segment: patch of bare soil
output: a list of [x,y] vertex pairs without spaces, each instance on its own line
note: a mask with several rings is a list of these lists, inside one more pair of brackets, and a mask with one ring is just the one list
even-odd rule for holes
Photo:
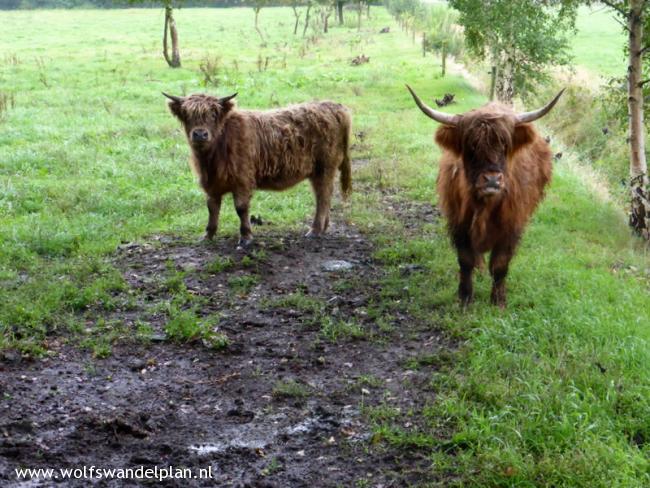
[[[382,404],[405,411],[419,408],[435,399],[429,385],[431,366],[414,371],[404,368],[408,360],[424,354],[429,355],[447,347],[441,334],[416,322],[396,306],[389,312],[375,312],[381,299],[383,270],[373,259],[372,243],[352,227],[338,222],[325,238],[312,240],[268,226],[257,229],[255,246],[247,253],[235,251],[235,239],[221,237],[214,243],[197,243],[164,236],[119,247],[113,259],[130,287],[131,304],[129,308],[97,312],[97,319],[118,320],[133,332],[139,320],[152,325],[154,341],[121,340],[107,359],[96,359],[79,348],[63,347],[57,356],[29,363],[18,359],[0,361],[0,486],[170,486],[303,487],[356,486],[390,487],[420,485],[437,477],[425,451],[391,448],[372,437],[367,408]],[[17,467],[43,468],[84,467],[112,468],[165,467],[211,468],[212,478],[155,482],[115,480],[45,481],[18,484],[14,471]],[[199,341],[182,345],[165,338],[166,305],[176,294],[168,285],[170,272],[180,273],[186,292],[194,297],[202,316],[219,317],[217,327],[231,342],[223,351],[207,348]],[[310,309],[282,299],[307,296],[323,306]],[[393,212],[411,223],[414,210],[393,202]],[[413,222],[435,220],[435,210],[426,208]],[[218,257],[231,259],[226,269],[216,269],[214,263]]]

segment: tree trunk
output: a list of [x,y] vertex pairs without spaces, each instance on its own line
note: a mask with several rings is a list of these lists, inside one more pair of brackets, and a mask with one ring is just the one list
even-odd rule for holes
[[[166,61],[170,67],[175,68],[180,67],[181,63],[178,42],[178,34],[174,18],[173,17],[173,11],[171,5],[165,5],[165,20],[163,42],[163,54]],[[168,31],[171,38],[172,50],[171,58],[168,51]]]
[[331,15],[332,11],[328,8],[328,9],[324,11],[322,15],[323,25],[323,31],[324,33],[328,33],[328,26],[329,18]]
[[515,91],[514,86],[514,82],[513,61],[507,53],[506,58],[497,69],[498,76],[496,82],[496,96],[498,101],[508,105],[512,105]]
[[503,103],[508,105],[512,105],[513,101],[514,89],[514,82],[512,75],[505,70],[505,72],[498,77],[496,85],[496,94],[497,100]]
[[305,36],[309,25],[310,17],[311,4],[310,3],[307,7],[305,21],[303,31],[303,37]]
[[358,31],[362,30],[361,29],[361,25],[362,7],[362,1],[360,0],[358,2]]
[[630,224],[635,232],[646,239],[650,239],[650,202],[649,185],[645,152],[645,140],[643,114],[642,62],[643,28],[643,18],[644,0],[631,0],[628,19],[629,41],[628,96],[630,156],[630,179],[631,201]]
[[496,82],[497,72],[497,67],[493,65],[491,68],[491,74],[490,81],[491,79],[490,88],[490,100],[493,101],[494,99]]
[[344,2],[339,0],[336,2],[337,8],[337,12],[339,25],[343,25],[345,23],[344,22],[343,12]]
[[258,22],[259,14],[261,10],[261,7],[254,7],[255,19],[255,29],[260,37],[262,42],[264,43],[265,39],[260,29],[259,30]]
[[446,76],[446,71],[447,49],[447,42],[443,40],[441,51],[441,74],[443,78]]
[[297,9],[296,5],[292,6],[295,18],[295,22],[293,34],[296,35],[297,33],[299,22],[301,14]]

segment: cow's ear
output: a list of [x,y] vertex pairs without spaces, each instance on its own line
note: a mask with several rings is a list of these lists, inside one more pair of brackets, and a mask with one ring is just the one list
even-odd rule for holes
[[445,125],[441,125],[436,131],[435,140],[441,147],[457,154],[461,154],[461,149],[459,129],[455,127]]
[[161,93],[168,99],[168,106],[172,114],[178,118],[182,120],[182,114],[181,107],[184,100],[183,97],[181,97],[170,95],[164,92]]
[[237,92],[233,94],[225,97],[219,98],[219,105],[221,110],[219,111],[223,114],[227,113],[234,108],[236,103],[233,99],[237,96]]
[[168,103],[168,107],[171,113],[180,120],[182,121],[183,119],[182,114],[181,103],[177,101],[169,101]]
[[535,132],[533,128],[530,124],[522,124],[515,126],[513,141],[513,151],[516,151],[529,144],[535,139]]

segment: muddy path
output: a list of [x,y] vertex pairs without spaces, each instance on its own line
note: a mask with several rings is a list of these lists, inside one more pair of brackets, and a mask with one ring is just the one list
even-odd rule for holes
[[[415,370],[405,367],[410,358],[433,354],[448,346],[439,332],[421,325],[382,298],[383,269],[374,259],[371,240],[333,214],[333,229],[323,239],[313,240],[269,226],[257,226],[255,246],[247,252],[236,251],[234,239],[222,236],[213,243],[197,243],[163,235],[121,246],[112,259],[128,285],[116,308],[86,312],[88,328],[111,325],[123,332],[106,358],[98,359],[83,348],[61,345],[56,356],[29,363],[13,356],[0,360],[0,486],[227,486],[246,487],[411,486],[433,481],[436,473],[424,451],[390,448],[373,437],[369,412],[382,405],[409,411],[434,400],[435,392],[428,386],[431,370],[428,366]],[[210,467],[212,479],[169,479],[162,482],[112,479],[16,482],[15,467],[43,468],[80,467],[86,465],[104,468],[187,467],[195,474]],[[171,339],[166,328],[172,313],[192,313],[228,342],[214,348],[199,338],[187,342]],[[430,206],[414,210],[391,203],[400,219],[412,214],[425,223],[438,217]]]

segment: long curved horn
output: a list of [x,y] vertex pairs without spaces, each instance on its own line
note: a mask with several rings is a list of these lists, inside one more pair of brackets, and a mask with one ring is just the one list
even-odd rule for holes
[[532,122],[542,117],[548,113],[555,105],[565,90],[567,88],[563,88],[548,104],[541,108],[533,111],[522,113],[517,115],[517,124],[520,124]]
[[461,116],[449,114],[435,110],[426,105],[417,95],[411,88],[408,84],[405,85],[411,94],[415,102],[422,111],[424,113],[429,117],[434,120],[443,124],[455,127],[459,123]]
[[238,92],[235,92],[235,93],[229,96],[223,97],[219,99],[219,103],[223,104],[224,103],[232,99],[237,96]]
[[182,103],[184,99],[183,97],[180,97],[167,94],[163,92],[161,92],[164,96],[173,101],[178,103]]

